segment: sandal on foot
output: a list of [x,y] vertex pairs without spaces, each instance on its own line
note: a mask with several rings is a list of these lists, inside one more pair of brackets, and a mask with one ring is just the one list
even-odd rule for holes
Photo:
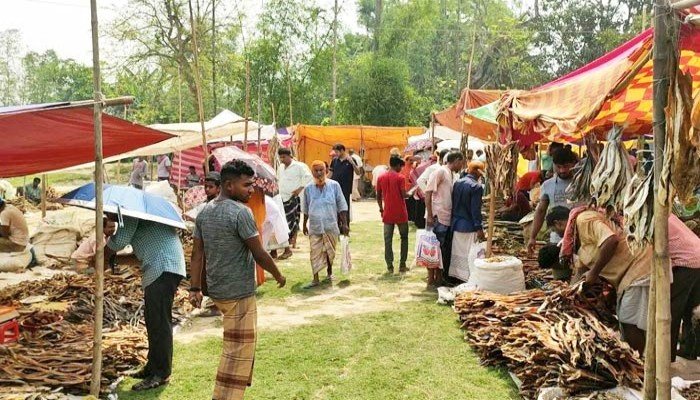
[[153,389],[164,385],[168,383],[168,379],[162,378],[155,376],[151,376],[134,385],[131,390],[134,391],[143,391]]
[[293,253],[290,251],[285,251],[284,253],[277,257],[277,260],[285,260],[291,257],[292,257]]

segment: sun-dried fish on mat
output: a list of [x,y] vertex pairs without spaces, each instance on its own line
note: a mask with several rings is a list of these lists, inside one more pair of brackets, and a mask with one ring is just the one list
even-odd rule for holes
[[454,309],[460,316],[466,339],[474,346],[486,365],[504,365],[522,381],[521,394],[526,399],[535,399],[541,387],[559,387],[573,395],[622,385],[634,388],[642,386],[643,366],[638,354],[627,345],[611,327],[617,322],[610,311],[609,287],[600,286],[584,292],[581,285],[570,287],[566,284],[553,281],[547,284],[548,290],[531,290],[509,295],[501,295],[485,292],[466,292],[456,297]]

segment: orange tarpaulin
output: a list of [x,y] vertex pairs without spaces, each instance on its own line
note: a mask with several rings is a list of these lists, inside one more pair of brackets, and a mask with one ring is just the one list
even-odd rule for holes
[[[524,145],[528,145],[544,138],[553,141],[579,141],[586,132],[592,131],[603,139],[613,125],[623,126],[624,137],[629,138],[652,132],[653,63],[652,58],[653,30],[649,29],[593,62],[554,81],[529,91],[507,91],[500,102],[498,120],[506,139],[510,136]],[[680,69],[693,75],[693,93],[697,94],[700,87],[700,30],[686,25],[681,28],[680,41]]]
[[299,161],[309,164],[315,160],[329,161],[329,154],[334,144],[341,143],[348,149],[352,148],[358,153],[364,148],[364,160],[372,166],[388,164],[390,149],[396,147],[402,150],[407,146],[409,136],[419,135],[426,130],[422,127],[388,127],[366,126],[330,126],[298,125],[295,131],[294,140],[297,147]]
[[449,108],[435,114],[436,121],[441,125],[446,126],[459,132],[463,131],[482,140],[489,141],[495,141],[496,137],[495,133],[497,126],[470,116],[463,124],[462,120],[465,110],[477,108],[493,102],[499,99],[503,92],[499,90],[473,90],[464,88],[458,102]]
[[[90,162],[95,159],[93,121],[93,101],[76,103],[60,103],[0,108],[0,137],[2,144],[0,148],[0,177],[15,177],[56,170]],[[133,150],[169,139],[171,135],[105,114],[103,114],[103,155],[107,157]]]

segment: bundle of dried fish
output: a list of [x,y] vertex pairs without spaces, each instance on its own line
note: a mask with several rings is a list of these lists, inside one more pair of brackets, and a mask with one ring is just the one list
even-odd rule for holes
[[588,134],[585,139],[587,148],[588,155],[582,163],[576,167],[572,181],[566,190],[567,198],[574,203],[588,203],[591,198],[591,185],[593,173],[600,155],[597,151],[597,143],[594,134]]
[[12,205],[17,208],[24,213],[31,212],[35,212],[39,210],[34,204],[30,202],[24,197],[18,196],[11,200],[6,200],[7,203]]
[[652,241],[653,232],[653,174],[650,173],[645,176],[635,174],[626,187],[624,193],[624,204],[623,208],[624,216],[624,227],[628,242],[631,249],[636,252]]
[[609,133],[603,150],[600,155],[599,160],[593,171],[593,176],[591,182],[591,196],[596,199],[598,207],[604,207],[611,206],[617,210],[621,210],[623,203],[623,196],[624,190],[628,182],[632,177],[633,173],[628,154],[621,141],[622,129],[619,127],[614,127]]
[[681,390],[680,393],[686,400],[700,400],[700,383],[695,383],[691,385],[686,389]]
[[615,325],[615,319],[610,311],[610,304],[606,295],[608,289],[600,285],[591,292],[583,292],[581,285],[571,286],[553,281],[547,284],[552,290],[546,291],[536,289],[510,295],[500,295],[484,292],[467,292],[457,296],[454,308],[459,315],[467,338],[480,354],[484,365],[505,365],[522,381],[521,394],[528,399],[536,398],[537,390],[542,387],[558,386],[572,395],[584,392],[622,385],[635,388],[640,387],[643,374],[643,367],[638,354],[629,347],[610,326]]
[[676,75],[671,84],[672,91],[669,95],[669,103],[666,111],[667,121],[667,140],[665,152],[666,156],[665,164],[671,159],[670,169],[672,185],[680,201],[686,203],[694,194],[695,190],[700,184],[700,95],[696,98],[694,106],[692,96],[692,75],[683,73],[677,69]]
[[487,160],[486,168],[487,177],[494,186],[496,193],[503,198],[508,198],[512,197],[515,184],[517,177],[517,167],[519,154],[517,142],[510,142],[504,145],[497,143],[489,144],[485,149]]

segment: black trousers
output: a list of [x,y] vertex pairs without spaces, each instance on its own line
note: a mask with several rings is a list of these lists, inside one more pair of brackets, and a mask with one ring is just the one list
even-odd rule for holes
[[173,342],[172,309],[175,293],[182,277],[176,274],[165,272],[158,278],[144,289],[145,304],[144,313],[148,339],[148,356],[145,370],[148,374],[162,378],[170,377],[172,370]]
[[425,213],[425,204],[424,200],[415,200],[415,213],[413,221],[417,229],[425,229],[426,224]]
[[693,309],[700,304],[700,269],[681,267],[675,267],[673,270],[673,282],[671,286],[671,337],[672,361],[676,357],[681,321],[683,321],[685,336],[691,334],[693,329],[692,322],[692,317]]

